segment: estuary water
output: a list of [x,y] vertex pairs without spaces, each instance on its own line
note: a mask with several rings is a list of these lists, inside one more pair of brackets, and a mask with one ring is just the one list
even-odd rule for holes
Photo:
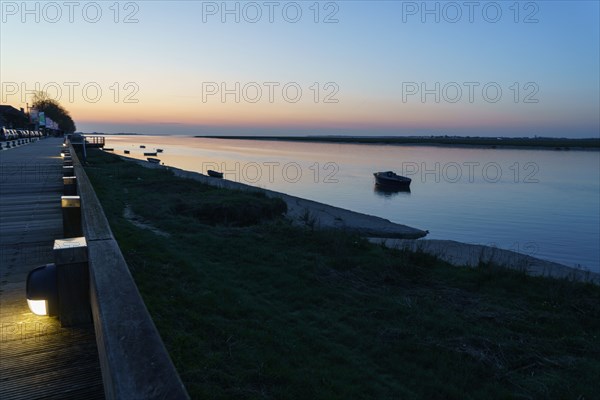
[[[203,173],[210,169],[222,171],[227,179],[278,191],[356,211],[385,218],[395,222],[430,231],[429,239],[445,239],[496,246],[568,265],[600,272],[600,151],[499,149],[417,146],[299,143],[280,141],[229,140],[171,136],[116,136],[107,136],[106,147],[114,148],[116,155],[129,149],[131,158],[146,159],[143,153],[163,149],[157,156],[166,165]],[[410,191],[383,191],[374,184],[373,172],[390,170],[411,177]]]

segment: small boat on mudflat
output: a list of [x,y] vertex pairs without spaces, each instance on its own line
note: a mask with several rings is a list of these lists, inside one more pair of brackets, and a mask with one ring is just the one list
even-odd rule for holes
[[376,184],[384,186],[406,187],[409,186],[411,182],[410,178],[398,175],[391,171],[387,171],[383,172],[377,172],[373,174],[375,178]]
[[223,178],[223,173],[221,172],[216,171],[212,170],[207,170],[207,174],[212,177],[219,178]]
[[155,152],[144,152],[143,155],[146,156],[155,156],[158,154]]
[[147,157],[148,162],[152,163],[159,164],[161,160],[157,158],[148,157],[148,159]]
[[162,153],[163,151],[164,150],[159,148],[157,149],[156,150],[157,153]]
[[146,148],[146,146],[145,145],[141,145],[138,147],[142,148]]
[[130,150],[124,150],[124,154],[130,154]]

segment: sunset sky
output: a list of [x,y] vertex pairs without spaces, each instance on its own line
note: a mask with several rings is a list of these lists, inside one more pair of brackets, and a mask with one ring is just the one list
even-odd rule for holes
[[44,88],[71,112],[79,130],[86,132],[132,132],[154,134],[252,134],[445,135],[598,137],[600,129],[599,1],[475,2],[340,1],[336,2],[209,2],[195,1],[81,2],[63,3],[1,1],[0,38],[1,103],[25,108],[32,90]]

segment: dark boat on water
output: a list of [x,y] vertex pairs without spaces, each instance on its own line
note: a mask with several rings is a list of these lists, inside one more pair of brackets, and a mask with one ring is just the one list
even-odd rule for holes
[[377,185],[385,186],[390,187],[407,187],[411,184],[411,179],[403,176],[398,175],[391,171],[384,172],[377,172],[373,174]]
[[148,162],[158,164],[160,163],[160,159],[156,158],[149,157],[147,158]]
[[158,154],[155,152],[144,152],[143,155],[146,156],[155,156]]
[[221,172],[216,171],[212,170],[207,170],[207,174],[212,177],[219,178],[223,178],[223,173]]

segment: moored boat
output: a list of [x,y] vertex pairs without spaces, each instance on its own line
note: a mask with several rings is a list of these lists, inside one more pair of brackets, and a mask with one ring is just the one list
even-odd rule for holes
[[216,171],[212,170],[207,170],[207,174],[212,177],[219,178],[223,178],[223,173],[221,172]]
[[157,153],[162,153],[163,151],[164,150],[159,148],[157,149],[156,150]]
[[160,159],[151,157],[149,157],[147,158],[148,162],[158,164],[160,163]]
[[384,186],[393,186],[398,187],[400,186],[405,187],[409,186],[411,182],[410,178],[398,175],[391,171],[386,171],[384,172],[377,172],[373,174],[375,178],[376,184]]
[[155,156],[158,154],[155,152],[144,152],[143,155],[146,156]]
[[128,150],[124,150],[124,154],[130,154],[130,151]]
[[146,148],[146,146],[145,145],[141,145],[138,147],[142,148]]

